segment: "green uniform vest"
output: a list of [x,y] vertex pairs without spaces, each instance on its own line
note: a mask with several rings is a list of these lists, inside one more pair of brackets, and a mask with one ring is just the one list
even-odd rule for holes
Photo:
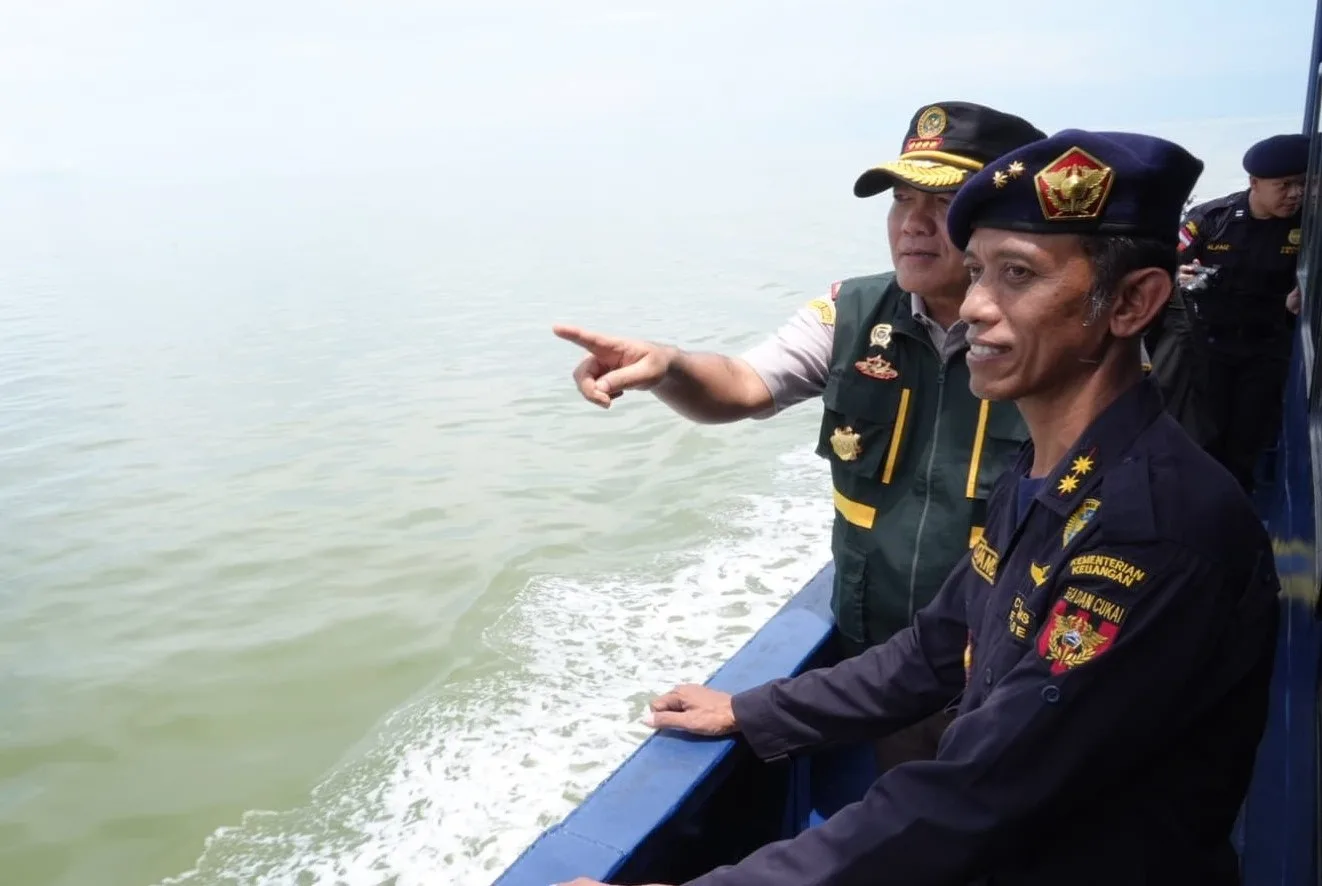
[[988,498],[996,478],[1010,465],[1029,434],[1014,403],[985,401],[971,394],[964,348],[944,363],[927,332],[913,316],[910,298],[889,273],[843,281],[836,296],[833,355],[823,396],[824,412],[817,454],[830,460],[836,509],[832,547],[836,570],[832,605],[839,631],[853,644],[876,645],[910,624],[915,612],[931,600],[963,554],[982,532]]

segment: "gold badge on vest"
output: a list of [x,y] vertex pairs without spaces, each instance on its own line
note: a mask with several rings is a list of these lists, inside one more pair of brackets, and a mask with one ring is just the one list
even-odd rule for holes
[[[855,369],[860,373],[871,378],[882,380],[892,380],[898,377],[898,372],[891,363],[880,354],[874,354],[854,363]],[[891,324],[882,323],[874,326],[870,331],[869,340],[870,348],[888,349],[892,341],[893,328]]]
[[891,363],[879,355],[875,355],[856,362],[855,367],[857,371],[866,376],[882,380],[891,380],[898,377],[898,372]]
[[843,461],[854,461],[860,456],[862,451],[860,434],[853,431],[851,427],[845,426],[836,428],[830,439],[831,446],[837,457]]

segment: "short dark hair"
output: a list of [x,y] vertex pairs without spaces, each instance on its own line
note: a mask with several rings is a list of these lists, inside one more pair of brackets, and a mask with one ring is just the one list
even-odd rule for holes
[[1081,246],[1091,265],[1093,272],[1093,285],[1089,293],[1091,308],[1088,322],[1092,323],[1114,297],[1122,279],[1131,272],[1146,268],[1157,268],[1167,272],[1173,283],[1178,264],[1178,252],[1174,242],[1148,237],[1093,235],[1080,236]]

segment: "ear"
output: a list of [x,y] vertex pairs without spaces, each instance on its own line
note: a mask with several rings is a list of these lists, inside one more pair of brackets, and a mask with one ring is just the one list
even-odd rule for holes
[[1116,338],[1123,339],[1133,338],[1142,334],[1151,324],[1170,298],[1173,291],[1173,281],[1169,273],[1159,268],[1144,268],[1129,273],[1122,279],[1110,314],[1109,329]]

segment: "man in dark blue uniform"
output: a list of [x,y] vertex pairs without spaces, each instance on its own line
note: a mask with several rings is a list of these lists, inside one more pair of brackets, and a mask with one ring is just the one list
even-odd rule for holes
[[970,326],[970,386],[978,396],[1017,402],[1032,439],[993,491],[986,534],[906,631],[841,664],[730,696],[703,687],[681,686],[652,702],[652,725],[711,735],[740,732],[759,756],[770,759],[898,730],[958,700],[958,715],[940,742],[937,759],[904,763],[881,776],[862,798],[817,827],[691,881],[690,886],[849,886],[856,884],[1044,886],[1048,884],[1238,883],[1238,865],[1229,837],[1264,725],[1275,640],[1278,584],[1269,540],[1240,487],[1165,411],[1154,383],[1142,377],[1139,338],[1171,295],[1181,208],[1203,164],[1176,144],[1145,136],[1068,130],[1005,155],[972,178],[951,205],[948,224],[953,243],[965,251],[973,282],[960,313]]
[[[1250,147],[1242,163],[1249,176],[1249,188],[1192,208],[1180,229],[1180,279],[1185,304],[1192,308],[1192,343],[1179,358],[1186,366],[1169,367],[1154,358],[1157,376],[1174,381],[1183,369],[1195,378],[1191,413],[1175,412],[1195,438],[1251,492],[1257,460],[1278,436],[1291,347],[1291,310],[1298,312],[1296,271],[1301,233],[1301,204],[1310,143],[1304,135],[1276,135]],[[1162,386],[1169,402],[1177,399],[1168,385]]]

